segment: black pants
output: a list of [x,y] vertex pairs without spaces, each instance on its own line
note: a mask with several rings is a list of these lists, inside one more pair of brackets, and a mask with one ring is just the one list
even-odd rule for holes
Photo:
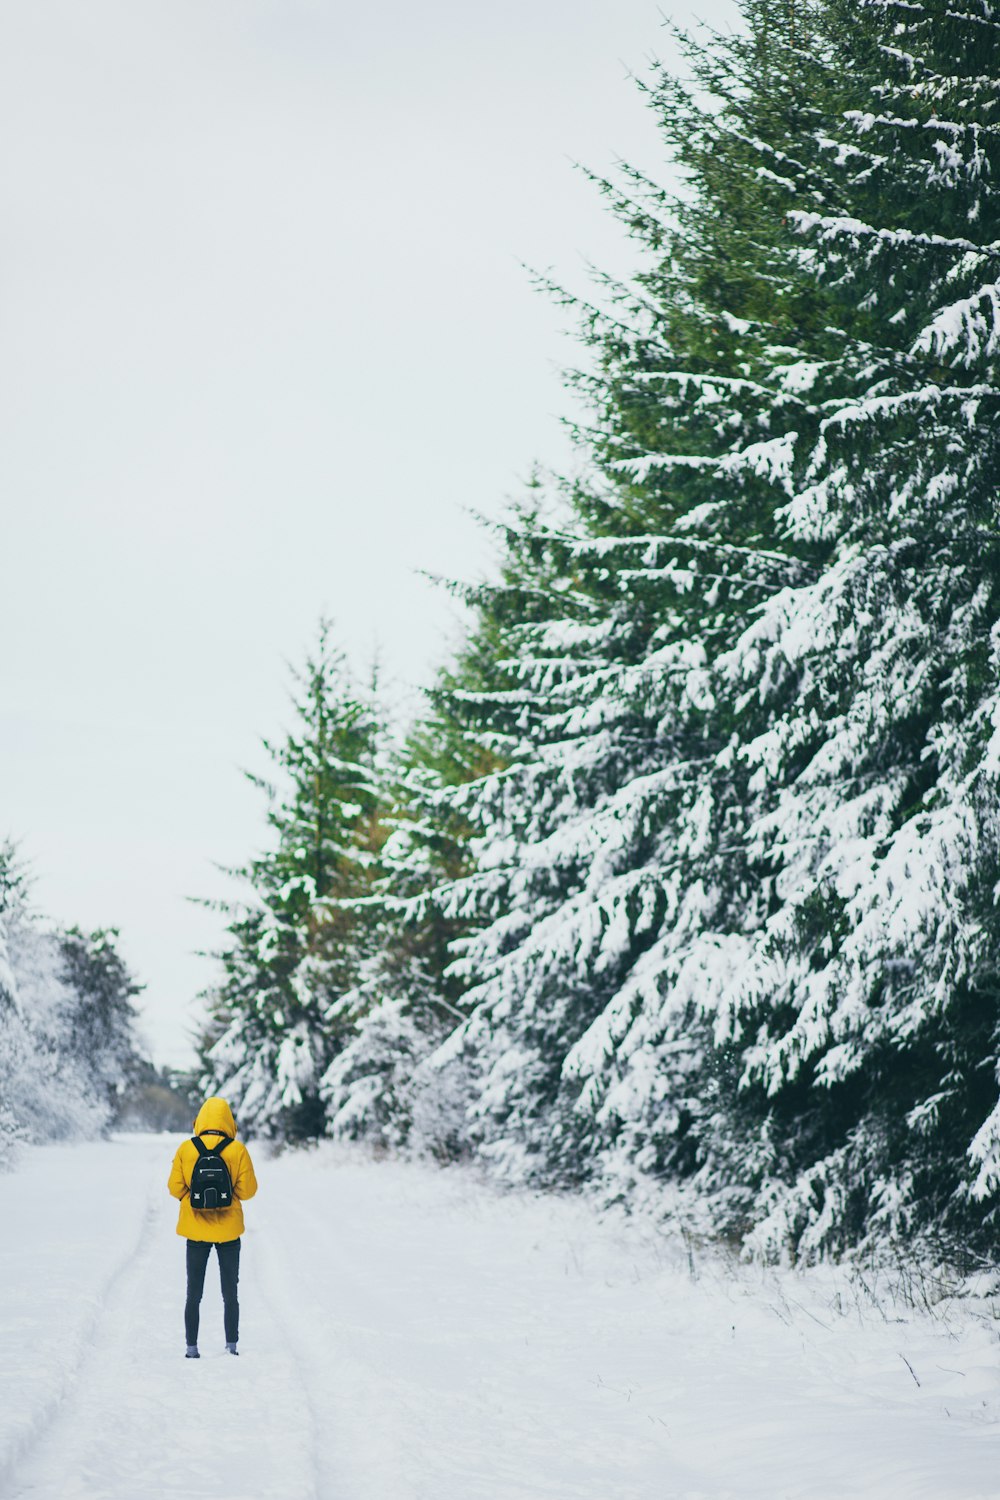
[[[189,1346],[197,1344],[199,1328],[199,1315],[207,1265],[213,1245],[208,1242],[187,1240],[187,1295],[185,1307],[185,1321],[186,1341]],[[225,1339],[227,1343],[237,1343],[239,1320],[238,1287],[240,1252],[240,1238],[215,1245],[218,1255],[224,1310]]]

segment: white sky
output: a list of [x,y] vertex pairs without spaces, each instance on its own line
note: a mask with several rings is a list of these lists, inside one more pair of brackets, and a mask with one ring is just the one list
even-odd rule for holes
[[[0,10],[0,464],[2,471],[0,834],[19,838],[37,873],[36,901],[59,920],[121,927],[124,952],[146,985],[145,1030],[159,1061],[188,1062],[197,995],[214,970],[194,953],[219,941],[220,920],[184,899],[227,889],[212,864],[242,862],[263,838],[262,805],[239,768],[260,765],[259,736],[279,734],[285,718],[284,658],[298,658],[325,610],[359,665],[376,645],[401,691],[427,681],[455,632],[453,606],[416,571],[475,578],[488,566],[488,547],[465,508],[496,514],[535,461],[565,461],[559,365],[577,357],[561,312],[532,290],[521,261],[583,288],[585,259],[615,271],[632,264],[623,234],[569,160],[607,171],[618,156],[660,171],[661,153],[652,118],[626,74],[671,51],[653,0],[432,0],[376,6],[304,0],[15,0]],[[729,20],[729,0],[703,0],[695,13],[677,4],[675,19]]]

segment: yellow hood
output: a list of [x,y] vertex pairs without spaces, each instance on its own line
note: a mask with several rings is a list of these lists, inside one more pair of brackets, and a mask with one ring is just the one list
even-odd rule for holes
[[236,1137],[236,1124],[229,1103],[221,1097],[213,1096],[205,1100],[194,1122],[194,1134],[198,1135],[206,1131],[214,1130],[221,1131],[232,1138]]

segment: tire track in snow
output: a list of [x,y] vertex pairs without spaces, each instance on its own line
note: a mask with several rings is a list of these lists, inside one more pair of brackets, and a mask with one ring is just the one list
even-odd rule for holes
[[[325,1278],[332,1277],[343,1295],[343,1264],[325,1256],[319,1263],[324,1274],[316,1278],[317,1250],[329,1241],[330,1223],[300,1196],[281,1194],[282,1201],[268,1205],[261,1238],[266,1242],[261,1264],[267,1280],[267,1299],[281,1321],[300,1370],[304,1371],[315,1441],[315,1469],[321,1500],[355,1500],[373,1493],[391,1500],[415,1500],[413,1492],[400,1483],[395,1468],[392,1488],[385,1489],[375,1480],[392,1440],[388,1428],[370,1433],[367,1418],[375,1407],[392,1410],[382,1371],[371,1361],[359,1362],[355,1351],[337,1343],[338,1321],[331,1316]],[[360,1470],[348,1442],[347,1421],[338,1432],[337,1420],[352,1415],[350,1437],[356,1441],[359,1437],[374,1444]],[[374,1403],[368,1398],[378,1388],[383,1399]],[[312,1256],[301,1253],[309,1246]]]
[[143,1254],[157,1209],[151,1184],[148,1190],[137,1233],[123,1256],[115,1264],[92,1299],[89,1311],[77,1325],[68,1344],[68,1358],[61,1362],[52,1388],[45,1402],[37,1407],[19,1433],[9,1441],[7,1451],[0,1463],[0,1497],[4,1500],[19,1493],[12,1485],[18,1472],[44,1442],[79,1383],[83,1371],[91,1355],[94,1338],[121,1281]]
[[[60,1428],[70,1420],[74,1406],[80,1399],[80,1392],[90,1386],[92,1367],[100,1359],[105,1343],[102,1330],[114,1322],[135,1281],[141,1276],[144,1263],[149,1259],[154,1243],[153,1227],[159,1215],[159,1207],[150,1184],[139,1235],[131,1250],[108,1279],[88,1316],[79,1347],[78,1357],[64,1375],[58,1399],[54,1401],[44,1424],[40,1425],[27,1449],[11,1470],[11,1488],[0,1491],[4,1500],[13,1500],[48,1492],[39,1490],[36,1480],[23,1478],[45,1462],[44,1454],[54,1443],[58,1444]],[[62,1482],[67,1496],[72,1493],[73,1476],[66,1474]]]
[[[297,1294],[287,1311],[310,1383],[327,1423],[320,1458],[329,1485],[323,1494],[359,1500],[630,1500],[724,1499],[726,1488],[703,1489],[701,1465],[686,1463],[669,1449],[659,1427],[627,1399],[613,1398],[614,1410],[584,1374],[594,1356],[587,1278],[566,1288],[561,1254],[536,1251],[561,1221],[556,1212],[464,1190],[463,1179],[424,1169],[336,1159],[345,1171],[324,1171],[330,1157],[288,1153],[275,1174],[265,1222],[282,1252]],[[613,1307],[596,1328],[604,1342],[617,1336]]]
[[252,1279],[269,1314],[273,1326],[279,1331],[294,1372],[295,1382],[300,1392],[300,1409],[307,1414],[309,1431],[309,1459],[312,1481],[312,1494],[319,1500],[333,1500],[333,1496],[323,1490],[322,1481],[319,1436],[323,1425],[314,1395],[314,1383],[301,1373],[310,1369],[300,1341],[290,1329],[294,1319],[289,1314],[293,1298],[288,1289],[286,1278],[279,1268],[278,1258],[272,1239],[265,1233],[255,1236],[253,1247],[254,1254]]
[[[405,1321],[390,1333],[371,1312],[386,1300],[377,1269],[367,1261],[365,1239],[341,1231],[321,1194],[333,1184],[325,1173],[311,1184],[300,1180],[304,1161],[284,1161],[266,1210],[272,1295],[279,1302],[311,1393],[318,1437],[318,1465],[324,1500],[450,1500],[467,1493],[460,1479],[452,1489],[439,1473],[428,1472],[429,1415],[439,1404],[439,1395],[421,1367],[424,1348]],[[445,1408],[454,1412],[478,1401],[476,1391],[446,1391]]]

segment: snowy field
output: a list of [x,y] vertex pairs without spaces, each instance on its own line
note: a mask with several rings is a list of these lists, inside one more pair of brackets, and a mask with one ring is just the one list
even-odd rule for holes
[[841,1275],[826,1271],[804,1278],[701,1261],[693,1277],[682,1248],[644,1226],[601,1225],[581,1201],[498,1196],[466,1172],[380,1162],[330,1149],[259,1161],[260,1195],[248,1208],[242,1279],[241,1358],[224,1355],[216,1261],[209,1268],[198,1363],[182,1359],[183,1244],[173,1233],[177,1207],[164,1188],[174,1141],[137,1136],[100,1144],[34,1149],[0,1185],[0,1492],[4,1500],[557,1500],[694,1500],[877,1497],[881,1500],[995,1500],[1000,1493],[1000,1351],[989,1308],[979,1303],[935,1317],[863,1304]]

